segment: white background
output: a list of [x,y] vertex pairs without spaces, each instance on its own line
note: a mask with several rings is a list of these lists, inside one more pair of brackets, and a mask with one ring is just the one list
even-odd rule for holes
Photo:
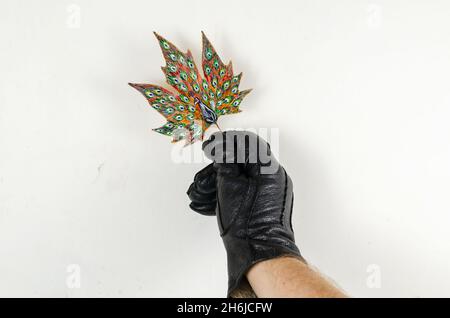
[[[244,72],[241,88],[255,89],[243,102],[241,115],[221,117],[223,128],[280,128],[280,160],[293,178],[295,190],[294,225],[297,241],[304,256],[352,296],[404,296],[409,297],[450,296],[450,222],[450,140],[450,1],[165,1],[2,1],[0,14],[0,296],[192,296],[205,297],[226,295],[226,258],[215,220],[189,212],[186,191],[195,172],[207,163],[176,164],[173,159],[170,139],[150,131],[164,122],[139,93],[128,86],[126,82],[164,83],[162,54],[152,32],[156,30],[183,50],[190,48],[199,62],[203,29],[225,62],[232,58],[235,72]],[[80,289],[67,284],[69,264],[77,264],[81,272]],[[381,285],[373,284],[374,275],[381,279]]]

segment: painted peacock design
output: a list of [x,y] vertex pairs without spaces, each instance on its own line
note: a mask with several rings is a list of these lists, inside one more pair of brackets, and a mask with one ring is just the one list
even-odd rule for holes
[[184,140],[188,143],[193,143],[198,140],[203,140],[204,132],[212,125],[217,125],[217,121],[220,116],[240,112],[239,107],[243,99],[251,90],[238,91],[242,73],[234,76],[231,62],[224,64],[203,32],[202,33],[202,58],[203,78],[200,74],[190,51],[183,53],[174,45],[156,33],[154,34],[159,42],[166,64],[162,69],[168,82],[177,92],[172,92],[160,86],[149,84],[128,84],[143,94],[151,106],[166,118],[167,122],[162,126],[152,130],[171,137],[173,142]]

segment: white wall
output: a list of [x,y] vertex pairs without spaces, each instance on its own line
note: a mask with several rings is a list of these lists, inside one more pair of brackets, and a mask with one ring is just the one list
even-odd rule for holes
[[[200,30],[204,30],[224,60],[232,58],[235,70],[245,72],[241,87],[255,89],[242,104],[243,114],[221,119],[223,128],[280,128],[280,159],[294,180],[296,201],[294,218],[297,241],[305,257],[353,296],[405,296],[409,297],[450,296],[450,241],[449,224],[450,156],[449,137],[450,95],[450,3],[446,1],[180,1],[31,1],[3,0],[0,12],[0,247],[0,296],[225,296],[226,284],[225,252],[217,232],[216,220],[190,213],[185,192],[193,176],[205,163],[175,164],[169,139],[150,131],[164,121],[127,82],[164,83],[162,54],[152,33],[154,29],[183,49],[191,49],[198,62],[201,51]],[[67,265],[76,263],[81,271],[81,288],[67,288]],[[365,283],[380,271],[381,288]],[[78,8],[81,19],[77,29],[76,15]]]

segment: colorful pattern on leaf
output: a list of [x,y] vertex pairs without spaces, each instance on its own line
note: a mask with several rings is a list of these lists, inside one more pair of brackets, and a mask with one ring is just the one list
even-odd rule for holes
[[202,31],[203,48],[202,53],[202,66],[204,79],[200,74],[190,51],[183,53],[174,45],[159,35],[154,33],[159,42],[166,64],[162,69],[166,77],[167,82],[175,89],[176,93],[159,86],[150,84],[128,84],[144,94],[151,106],[167,119],[167,123],[153,131],[172,137],[174,142],[181,140],[191,143],[203,139],[204,131],[213,124],[217,124],[217,119],[222,115],[231,114],[240,112],[239,107],[243,99],[251,90],[239,91],[239,85],[242,74],[234,75],[231,61],[228,65],[224,65],[217,53]]

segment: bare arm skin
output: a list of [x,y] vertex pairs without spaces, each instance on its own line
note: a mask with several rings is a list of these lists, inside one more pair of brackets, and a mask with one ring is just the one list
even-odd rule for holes
[[299,259],[294,257],[280,257],[260,262],[251,267],[246,276],[255,293],[258,297],[277,298],[285,297],[298,298],[342,298],[347,297],[345,294]]

